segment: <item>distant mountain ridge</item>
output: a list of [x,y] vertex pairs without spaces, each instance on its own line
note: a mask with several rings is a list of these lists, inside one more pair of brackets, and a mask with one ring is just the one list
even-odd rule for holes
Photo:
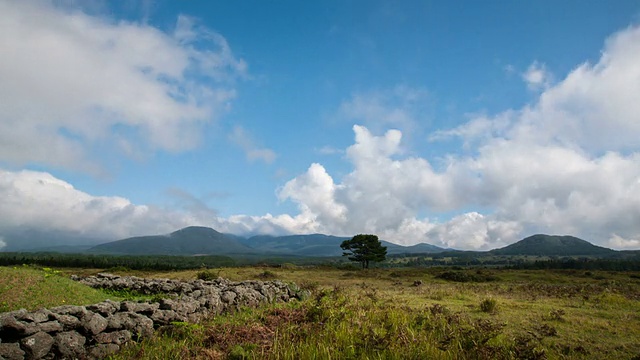
[[[209,227],[191,226],[163,235],[139,236],[104,243],[96,245],[89,242],[82,244],[79,236],[66,239],[65,234],[52,233],[48,239],[56,239],[60,237],[63,241],[53,241],[45,242],[46,234],[33,231],[27,231],[13,235],[3,251],[43,251],[125,255],[237,255],[321,257],[342,256],[341,242],[351,238],[319,234],[275,236],[269,235],[255,235],[247,238],[230,234],[221,233]],[[524,255],[533,256],[574,256],[617,257],[634,255],[637,251],[618,251],[592,244],[587,241],[571,236],[536,234],[504,247],[487,251],[463,251],[452,249],[445,249],[431,244],[423,243],[410,246],[404,246],[381,240],[382,244],[387,247],[388,255],[440,254],[446,256],[481,256],[485,255],[512,256]],[[27,246],[18,247],[20,243]]]
[[[88,250],[89,253],[140,255],[146,254],[153,255],[199,255],[203,254],[222,255],[262,254],[269,255],[289,255],[313,257],[321,257],[342,256],[342,250],[340,244],[350,237],[340,237],[320,234],[279,236],[261,235],[245,238],[229,234],[221,233],[211,228],[191,226],[166,235],[141,236],[129,238],[98,245]],[[445,249],[425,243],[411,246],[403,246],[383,241],[383,246],[387,246],[389,254],[435,253],[445,251]]]
[[87,251],[90,253],[97,253],[127,255],[199,255],[203,254],[220,255],[251,253],[252,249],[246,246],[240,242],[240,237],[234,235],[221,233],[213,229],[206,227],[191,226],[178,230],[167,235],[157,235],[133,237],[97,245]]
[[515,243],[502,248],[489,251],[489,253],[497,255],[519,255],[542,256],[604,256],[616,253],[616,251],[608,248],[594,245],[587,241],[571,236],[561,236],[553,235],[537,234],[521,240]]

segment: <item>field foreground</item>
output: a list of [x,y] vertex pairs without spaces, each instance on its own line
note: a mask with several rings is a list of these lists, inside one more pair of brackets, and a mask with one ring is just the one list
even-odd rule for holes
[[[116,359],[181,359],[188,358],[211,359],[427,359],[640,359],[640,274],[623,272],[539,271],[434,268],[424,269],[403,269],[341,270],[333,268],[298,268],[290,266],[281,268],[228,268],[208,270],[208,275],[236,280],[259,279],[279,279],[296,283],[312,292],[308,300],[240,311],[216,317],[197,325],[183,323],[158,331],[155,337],[126,347]],[[0,303],[10,310],[21,306],[14,292],[7,291],[7,269],[2,269],[0,280]],[[159,273],[122,271],[117,274],[180,279],[195,279],[197,271]],[[55,296],[50,304],[37,301],[37,306],[57,306]],[[71,269],[56,276],[79,272]],[[34,295],[21,301],[34,301]],[[84,270],[85,275],[99,270]],[[115,294],[101,294],[106,298]]]

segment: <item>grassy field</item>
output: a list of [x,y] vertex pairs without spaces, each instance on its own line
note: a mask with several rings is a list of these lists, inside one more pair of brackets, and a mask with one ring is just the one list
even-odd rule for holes
[[[256,279],[278,279],[293,282],[311,291],[311,296],[305,301],[245,310],[215,318],[198,325],[182,324],[158,331],[157,337],[127,347],[116,359],[421,359],[625,359],[640,358],[640,274],[623,272],[547,271],[527,271],[476,269],[457,270],[449,268],[344,270],[332,268],[226,268],[209,270],[211,274],[235,280]],[[134,272],[138,276],[195,279],[197,271],[175,272]],[[24,270],[0,269],[0,302],[7,302],[7,272]],[[13,295],[12,304],[20,303],[19,296]],[[58,305],[69,298],[58,298],[58,303],[45,306]],[[99,270],[83,270],[85,276]],[[79,271],[62,269],[62,274]],[[132,274],[125,270],[120,275]]]
[[37,268],[25,266],[0,267],[0,313],[24,308],[28,310],[34,310],[44,307],[51,307],[68,304],[79,305],[87,305],[102,301],[108,298],[115,298],[106,293],[84,286],[61,275],[61,271],[48,268]]

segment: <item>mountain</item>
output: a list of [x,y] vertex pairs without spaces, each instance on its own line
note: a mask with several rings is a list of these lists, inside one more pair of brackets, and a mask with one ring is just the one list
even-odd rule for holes
[[241,238],[234,235],[221,233],[211,228],[192,226],[179,230],[167,235],[159,235],[134,237],[98,245],[88,250],[91,253],[140,255],[188,255],[207,254],[216,255],[245,254],[254,252],[254,250],[240,242]]
[[508,246],[502,248],[489,251],[490,254],[499,255],[521,255],[544,256],[605,256],[615,254],[615,250],[610,249],[594,245],[587,241],[571,236],[562,236],[538,234],[526,238]]
[[[351,239],[348,237],[339,237],[320,234],[312,234],[308,235],[300,235],[278,236],[260,235],[251,237],[240,242],[257,250],[270,253],[289,254],[303,256],[341,256],[343,252],[339,245],[345,240]],[[433,245],[423,243],[411,246],[402,246],[381,240],[382,245],[387,247],[387,255],[402,254],[429,253],[435,253],[445,251],[441,248]]]
[[286,254],[302,256],[341,256],[342,252],[340,245],[343,241],[350,238],[332,236],[320,234],[312,234],[308,235],[296,235],[280,236],[260,235],[241,240],[242,243],[258,251],[267,253],[278,254]]
[[435,253],[439,253],[449,250],[437,246],[425,243],[421,243],[410,246],[403,246],[391,243],[385,241],[381,241],[383,246],[387,246],[387,255],[406,254],[414,254]]
[[[220,233],[213,229],[205,227],[188,227],[166,235],[144,236],[134,237],[98,245],[91,248],[86,252],[93,253],[143,255],[194,255],[201,254],[224,255],[282,255],[312,257],[329,257],[342,255],[341,243],[350,237],[339,237],[320,234],[279,236],[261,235],[245,238],[229,234]],[[408,247],[382,241],[383,246],[387,246],[389,255],[408,253],[429,253],[440,252],[444,249],[428,244],[420,244]]]

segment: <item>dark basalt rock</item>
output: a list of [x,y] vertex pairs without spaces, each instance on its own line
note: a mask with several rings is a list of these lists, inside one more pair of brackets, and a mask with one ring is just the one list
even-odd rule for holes
[[136,277],[123,277],[103,273],[85,279],[73,275],[72,279],[92,287],[119,290],[125,289],[146,294],[162,294],[168,297],[156,302],[139,302],[127,301],[119,302],[108,300],[93,305],[83,306],[66,305],[29,312],[23,309],[16,311],[0,314],[0,359],[46,359],[55,358],[102,359],[118,351],[120,346],[133,339],[138,340],[151,336],[156,328],[169,325],[173,322],[197,322],[206,317],[242,307],[302,298],[307,295],[296,287],[277,281],[266,282],[256,281],[233,282],[221,278],[211,281],[198,280],[187,282],[165,279],[148,279]]

